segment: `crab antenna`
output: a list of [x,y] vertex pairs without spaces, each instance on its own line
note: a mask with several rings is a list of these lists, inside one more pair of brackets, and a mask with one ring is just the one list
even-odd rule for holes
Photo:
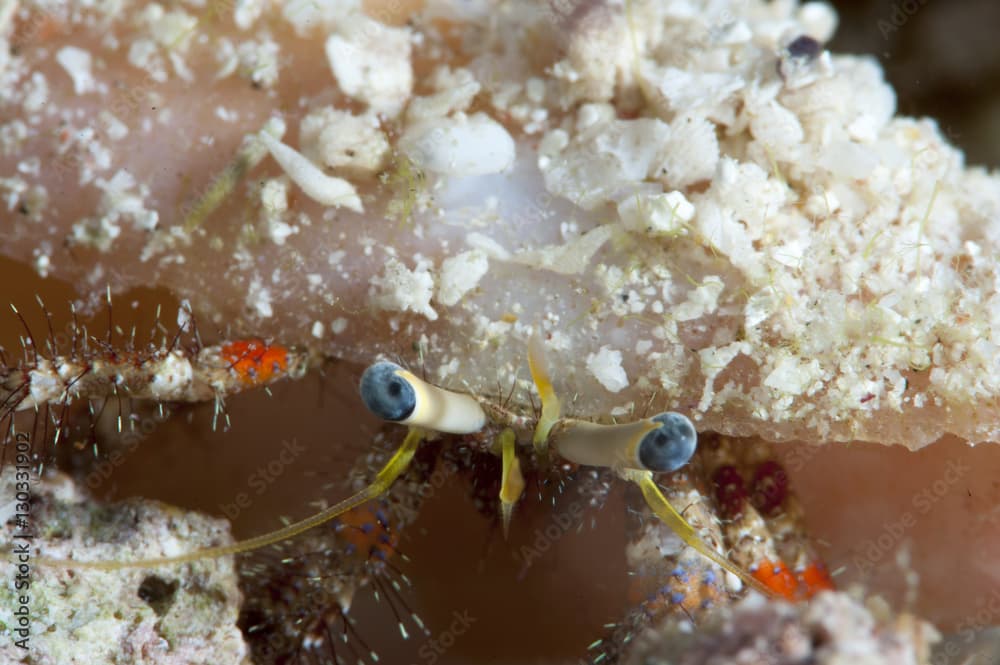
[[543,344],[540,336],[536,333],[529,339],[528,352],[529,369],[542,403],[541,413],[534,434],[533,441],[536,451],[543,454],[547,449],[549,433],[560,418],[561,405],[552,385],[545,362]]
[[515,452],[516,440],[515,435],[512,429],[506,428],[499,436],[502,458],[502,465],[501,486],[499,496],[501,504],[501,513],[505,538],[508,537],[510,523],[513,512],[513,508],[523,492],[525,483],[520,464]]
[[404,441],[369,486],[350,497],[314,515],[275,531],[228,545],[206,548],[175,556],[131,561],[82,561],[41,558],[38,563],[52,567],[79,569],[95,569],[109,571],[123,569],[148,568],[192,562],[198,560],[242,553],[254,550],[288,539],[329,521],[350,510],[385,493],[396,479],[407,469],[423,436],[420,430],[411,428]]
[[779,598],[776,594],[750,575],[736,566],[706,544],[700,537],[697,532],[676,510],[663,495],[653,478],[652,471],[626,469],[619,472],[622,477],[638,485],[650,509],[675,533],[688,545],[726,571],[734,575],[750,587],[769,598]]

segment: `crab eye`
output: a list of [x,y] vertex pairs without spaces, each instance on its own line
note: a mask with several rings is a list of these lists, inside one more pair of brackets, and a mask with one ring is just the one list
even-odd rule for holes
[[672,472],[685,465],[693,455],[697,442],[697,434],[691,421],[681,413],[667,412],[653,417],[652,420],[661,423],[660,427],[647,433],[639,444],[638,451],[639,460],[644,468],[656,472]]
[[786,47],[789,56],[796,58],[800,58],[810,60],[816,57],[822,52],[823,48],[822,44],[810,36],[806,35],[802,35],[790,42]]
[[398,373],[402,368],[394,363],[382,361],[368,367],[361,378],[360,393],[365,406],[375,415],[385,420],[394,421],[404,421],[412,415],[416,407],[417,396],[413,386]]
[[370,366],[362,376],[360,387],[362,399],[369,410],[382,419],[445,433],[466,434],[478,431],[486,425],[486,416],[478,401],[468,395],[440,388],[427,383],[403,368],[391,362],[381,361]]

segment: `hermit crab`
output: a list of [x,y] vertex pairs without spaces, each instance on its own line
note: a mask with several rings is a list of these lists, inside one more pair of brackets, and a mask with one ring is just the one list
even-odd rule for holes
[[[439,629],[410,609],[407,526],[422,534],[436,499],[472,511],[432,536],[443,550],[485,524],[486,553],[512,542],[522,581],[559,558],[552,552],[597,520],[617,525],[620,580],[599,567],[580,585],[629,595],[591,651],[594,661],[627,658],[643,625],[667,618],[688,631],[748,588],[788,600],[809,599],[843,579],[862,583],[879,566],[909,571],[905,548],[917,530],[969,552],[969,537],[938,538],[939,524],[981,535],[997,501],[986,466],[941,465],[949,477],[919,476],[910,457],[882,472],[852,442],[903,444],[913,451],[948,435],[973,443],[997,439],[997,220],[996,177],[968,166],[932,122],[897,116],[893,91],[876,62],[828,50],[838,17],[826,3],[697,1],[455,2],[291,0],[125,4],[0,2],[0,195],[9,228],[0,252],[19,262],[8,278],[18,331],[0,358],[0,422],[7,433],[0,466],[61,465],[90,479],[81,451],[100,469],[128,467],[149,432],[192,422],[184,403],[207,403],[217,431],[241,427],[232,405],[330,373],[349,413],[316,420],[323,432],[304,435],[294,408],[322,398],[322,390],[258,410],[263,421],[281,428],[238,450],[195,444],[182,453],[196,460],[216,449],[238,489],[207,507],[230,518],[247,541],[162,542],[93,553],[66,537],[43,556],[47,578],[115,581],[134,574],[151,636],[174,586],[236,561],[246,599],[234,618],[259,662],[374,660],[352,602],[365,587],[389,603],[401,635]],[[291,507],[255,496],[294,466],[303,439],[345,459],[339,473],[315,465]],[[842,530],[820,545],[838,565],[828,574],[808,537],[786,468],[812,480],[812,505]],[[133,297],[178,311],[177,322],[134,325],[118,313],[106,326],[80,321],[112,297]],[[66,325],[28,313],[24,268],[57,284],[45,300],[72,314]],[[889,516],[886,495],[863,495],[859,474],[907,482]],[[238,522],[271,509],[296,512],[279,530],[271,513],[253,530]],[[273,465],[236,472],[244,456],[271,452]],[[126,474],[136,483],[161,476],[155,463]],[[541,600],[591,610],[563,592]],[[46,490],[48,515],[60,516],[59,492]],[[777,450],[767,442],[836,444]],[[939,576],[931,591],[952,592],[952,577]],[[982,585],[971,575],[956,582],[973,595]],[[69,426],[81,405],[82,434]],[[918,585],[907,571],[903,599]],[[866,532],[844,516],[868,518]],[[921,612],[943,605],[924,596]]]

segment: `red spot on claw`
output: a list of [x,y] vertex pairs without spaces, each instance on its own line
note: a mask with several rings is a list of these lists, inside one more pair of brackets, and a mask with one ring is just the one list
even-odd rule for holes
[[747,499],[747,493],[743,478],[735,467],[727,465],[718,468],[713,475],[712,480],[715,491],[715,497],[723,517],[729,519],[733,519],[741,515]]
[[761,514],[765,516],[771,516],[780,509],[788,494],[789,483],[787,474],[781,465],[774,461],[765,461],[757,467],[752,483],[751,496],[751,501]]

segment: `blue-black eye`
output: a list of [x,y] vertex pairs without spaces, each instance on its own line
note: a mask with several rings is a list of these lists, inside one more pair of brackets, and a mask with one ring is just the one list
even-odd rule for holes
[[403,421],[411,416],[416,406],[416,392],[410,383],[395,373],[402,368],[392,362],[382,361],[368,367],[361,378],[360,391],[363,402],[372,413],[385,420],[394,421]]
[[639,460],[646,469],[656,472],[671,472],[677,470],[688,462],[694,453],[697,442],[697,434],[691,421],[682,414],[670,412],[657,415],[651,419],[662,424],[659,428],[646,434],[639,445],[638,452]]
[[800,58],[810,60],[816,57],[823,51],[823,45],[813,38],[807,35],[802,35],[795,39],[786,46],[787,53],[794,58]]

